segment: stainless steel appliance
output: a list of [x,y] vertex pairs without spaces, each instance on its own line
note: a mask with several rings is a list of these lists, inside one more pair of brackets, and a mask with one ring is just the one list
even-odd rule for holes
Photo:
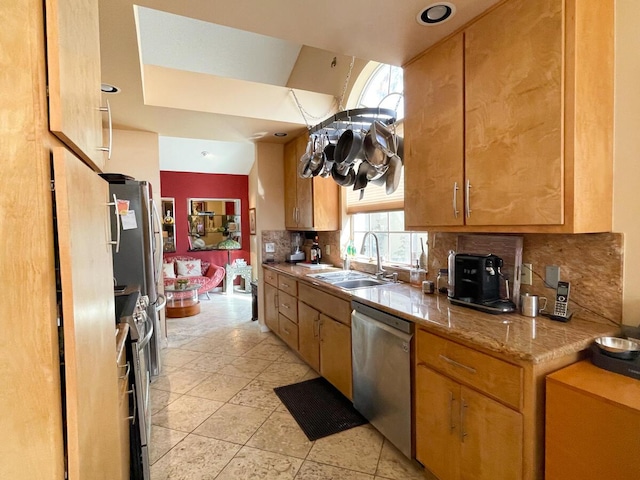
[[[147,297],[149,301],[146,311],[154,330],[148,351],[148,367],[152,376],[158,376],[161,370],[160,352],[161,342],[160,335],[159,312],[164,306],[164,297],[158,294],[158,282],[162,260],[161,225],[160,217],[151,198],[151,185],[145,181],[137,181],[127,176],[119,174],[105,174],[101,176],[108,181],[110,194],[116,204],[128,201],[128,207],[119,207],[118,222],[111,222],[113,238],[118,238],[118,244],[113,246],[113,256],[114,276],[116,283],[131,286],[139,286],[141,295]],[[124,214],[122,210],[133,213]]]
[[466,254],[455,254],[454,281],[454,289],[453,296],[449,298],[452,303],[469,307],[494,314],[511,312],[515,311],[515,305],[509,298],[508,283],[500,271],[503,264],[503,259],[493,254],[485,255]]
[[352,324],[353,405],[360,413],[408,458],[412,457],[412,436],[411,417],[412,405],[411,382],[411,348],[414,328],[414,324],[353,300]]
[[286,262],[291,263],[303,262],[305,259],[305,252],[301,248],[303,244],[303,237],[301,233],[297,232],[291,232],[291,253],[286,256]]
[[126,296],[116,297],[116,308],[119,313],[118,321],[128,323],[130,327],[129,332],[130,340],[127,344],[127,357],[131,361],[130,388],[132,399],[130,410],[132,423],[130,431],[130,444],[131,480],[150,480],[149,452],[151,433],[150,374],[148,364],[148,351],[150,347],[150,341],[154,334],[154,326],[152,318],[147,315],[149,303],[148,298],[137,291]]

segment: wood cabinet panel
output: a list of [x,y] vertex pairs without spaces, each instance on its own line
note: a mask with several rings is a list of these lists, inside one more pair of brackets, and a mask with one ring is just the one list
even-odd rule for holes
[[459,34],[445,42],[440,44],[406,67],[404,89],[406,97],[412,100],[405,103],[405,150],[408,154],[405,160],[405,206],[405,223],[407,227],[438,225],[464,225],[463,171],[464,151],[464,92],[463,35]]
[[310,286],[300,283],[299,286],[299,299],[323,313],[337,320],[346,325],[351,326],[351,306],[350,302],[338,298],[330,294]]
[[278,327],[279,322],[278,317],[278,290],[272,285],[265,283],[264,288],[264,297],[265,319],[265,323],[268,328],[277,334],[279,330]]
[[282,291],[278,291],[278,309],[279,313],[285,316],[294,323],[297,323],[297,303],[296,298]]
[[293,350],[298,351],[298,326],[283,315],[279,313],[279,334],[283,341],[289,345]]
[[320,314],[320,373],[331,383],[348,398],[352,400],[352,368],[351,345],[351,328],[323,314]]
[[298,350],[303,359],[316,371],[320,372],[320,313],[299,300],[298,305],[298,330],[299,346]]
[[466,179],[471,184],[468,201],[471,212],[466,222],[470,225],[562,224],[563,220],[562,90],[562,2],[558,0],[512,0],[500,6],[465,30],[465,159]]
[[291,277],[279,274],[278,277],[278,289],[292,296],[297,296],[297,286],[298,284],[296,280]]
[[455,479],[459,476],[460,408],[460,387],[458,383],[439,374],[424,365],[419,364],[416,368],[416,381],[415,385],[416,397],[416,458],[440,479]]
[[640,442],[640,381],[600,369],[586,360],[553,373],[546,379],[546,447],[545,462],[546,478],[573,480],[589,478],[631,478],[631,472],[640,472],[640,458],[637,453]]
[[285,227],[288,229],[297,229],[297,213],[296,209],[297,205],[297,169],[299,157],[297,157],[296,142],[292,141],[284,145],[284,181],[285,189],[284,194],[285,216]]
[[278,287],[278,274],[271,270],[265,269],[263,269],[263,274],[264,282],[269,284],[275,287]]
[[523,472],[523,420],[521,414],[481,394],[463,386],[461,390],[461,430],[460,479],[469,480],[521,479]]
[[49,128],[61,140],[96,171],[102,171],[105,164],[105,153],[99,150],[103,146],[102,131],[101,90],[100,48],[98,2],[94,0],[46,0],[46,33],[49,100]]
[[123,461],[120,449],[118,380],[115,349],[114,322],[113,272],[111,255],[108,199],[108,184],[69,152],[58,146],[53,154],[56,212],[62,294],[62,320],[64,335],[64,361],[66,392],[66,414],[69,479],[93,478],[98,471],[106,478],[121,479]]
[[522,407],[523,372],[521,367],[511,364],[464,346],[418,329],[417,352],[416,357],[418,362],[423,362],[457,380],[474,387],[518,409]]

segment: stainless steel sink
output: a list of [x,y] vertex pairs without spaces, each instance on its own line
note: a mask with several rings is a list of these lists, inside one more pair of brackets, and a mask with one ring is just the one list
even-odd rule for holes
[[377,286],[382,285],[387,285],[390,283],[384,281],[371,278],[365,278],[361,279],[345,280],[332,283],[333,286],[335,286],[346,289],[353,289],[369,287]]

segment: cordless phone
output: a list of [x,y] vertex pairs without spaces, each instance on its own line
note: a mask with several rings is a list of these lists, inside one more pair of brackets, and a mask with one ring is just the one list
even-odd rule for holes
[[569,282],[559,281],[558,280],[555,303],[553,311],[550,315],[550,319],[565,322],[571,319],[572,313],[568,309],[570,286]]

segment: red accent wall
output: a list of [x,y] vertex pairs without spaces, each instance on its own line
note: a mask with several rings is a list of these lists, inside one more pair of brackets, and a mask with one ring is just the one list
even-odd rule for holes
[[235,258],[243,258],[250,264],[248,201],[248,176],[243,175],[212,174],[169,171],[160,171],[161,197],[173,197],[175,201],[176,254],[182,254],[208,260],[223,267],[227,262],[227,251],[220,250],[188,252],[188,239],[187,198],[211,198],[240,199],[241,207],[240,211],[241,219],[241,241],[242,249],[230,251],[232,263]]

